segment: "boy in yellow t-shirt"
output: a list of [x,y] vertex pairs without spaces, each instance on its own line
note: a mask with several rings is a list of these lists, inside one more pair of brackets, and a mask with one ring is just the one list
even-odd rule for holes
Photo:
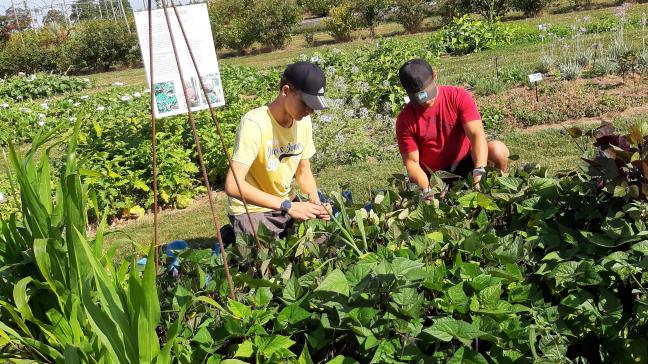
[[[236,233],[252,234],[252,229],[241,199],[241,193],[245,197],[255,230],[261,223],[277,236],[283,233],[294,219],[303,220],[318,218],[326,220],[330,218],[325,206],[320,203],[315,180],[310,167],[310,159],[315,153],[310,114],[315,110],[320,110],[328,107],[324,97],[325,77],[322,71],[317,65],[307,62],[298,62],[287,66],[281,77],[279,95],[268,105],[252,110],[244,115],[237,130],[232,161],[225,183],[225,191],[229,197],[228,206],[229,219]],[[302,192],[310,197],[310,202],[295,202],[291,193],[291,182],[294,177]],[[241,191],[239,191],[233,176],[233,172],[237,174]]]

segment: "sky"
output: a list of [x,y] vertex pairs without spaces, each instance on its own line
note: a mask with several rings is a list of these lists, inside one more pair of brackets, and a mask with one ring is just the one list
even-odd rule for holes
[[[18,7],[23,7],[23,3],[26,3],[28,8],[35,9],[41,9],[41,12],[44,14],[53,7],[57,9],[62,9],[63,0],[13,0],[17,8]],[[143,4],[148,0],[130,0],[130,3],[134,11],[135,10],[143,10]],[[11,7],[12,1],[10,0],[0,0],[0,13],[4,15],[7,8]],[[65,0],[68,9],[75,0]],[[36,14],[36,18],[39,18],[38,14]]]

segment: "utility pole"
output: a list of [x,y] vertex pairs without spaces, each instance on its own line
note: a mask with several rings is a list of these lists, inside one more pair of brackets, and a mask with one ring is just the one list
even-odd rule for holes
[[19,20],[17,16],[17,13],[15,5],[13,0],[11,0],[12,8],[14,15],[19,36],[20,36],[23,47],[25,45],[23,35],[22,37],[22,32],[20,29],[20,25]]
[[131,31],[130,26],[128,20],[126,16],[125,9],[122,0],[117,0],[126,25],[128,33],[131,34]]
[[117,21],[117,17],[115,11],[114,5],[113,4],[113,0],[110,0],[110,5],[112,12],[113,16],[113,20],[116,21]]
[[65,0],[62,0],[63,14],[65,20],[66,26],[68,26],[69,28],[70,22],[67,11],[67,5]]

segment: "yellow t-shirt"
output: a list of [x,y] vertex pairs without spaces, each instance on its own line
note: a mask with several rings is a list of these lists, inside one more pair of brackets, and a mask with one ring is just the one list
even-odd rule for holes
[[[246,181],[255,187],[267,193],[283,198],[289,198],[292,182],[300,160],[309,159],[314,155],[315,149],[312,137],[312,127],[310,115],[294,122],[290,128],[286,128],[277,123],[267,106],[262,106],[247,113],[242,119],[237,129],[232,160],[250,166]],[[244,205],[240,200],[230,197],[228,202],[228,214],[237,215],[245,213]],[[272,210],[265,208],[248,204],[249,212],[266,212]]]

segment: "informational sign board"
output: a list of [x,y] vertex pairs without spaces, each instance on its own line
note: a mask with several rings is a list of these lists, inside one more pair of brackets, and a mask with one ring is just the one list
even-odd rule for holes
[[530,84],[531,83],[535,83],[539,82],[543,80],[543,76],[542,73],[536,73],[532,74],[529,74],[528,76]]
[[[208,16],[207,5],[202,3],[192,5],[177,7],[180,19],[185,32],[206,89],[207,95],[203,92],[183,35],[173,8],[167,9],[174,39],[192,112],[208,108],[207,96],[212,107],[223,106],[225,102],[218,63]],[[149,26],[148,11],[135,12],[134,16],[143,60],[150,89],[154,94],[154,114],[157,118],[187,113],[188,106],[183,93],[183,89],[165,16],[164,9],[152,10],[153,66],[153,84],[151,84],[150,71]]]

